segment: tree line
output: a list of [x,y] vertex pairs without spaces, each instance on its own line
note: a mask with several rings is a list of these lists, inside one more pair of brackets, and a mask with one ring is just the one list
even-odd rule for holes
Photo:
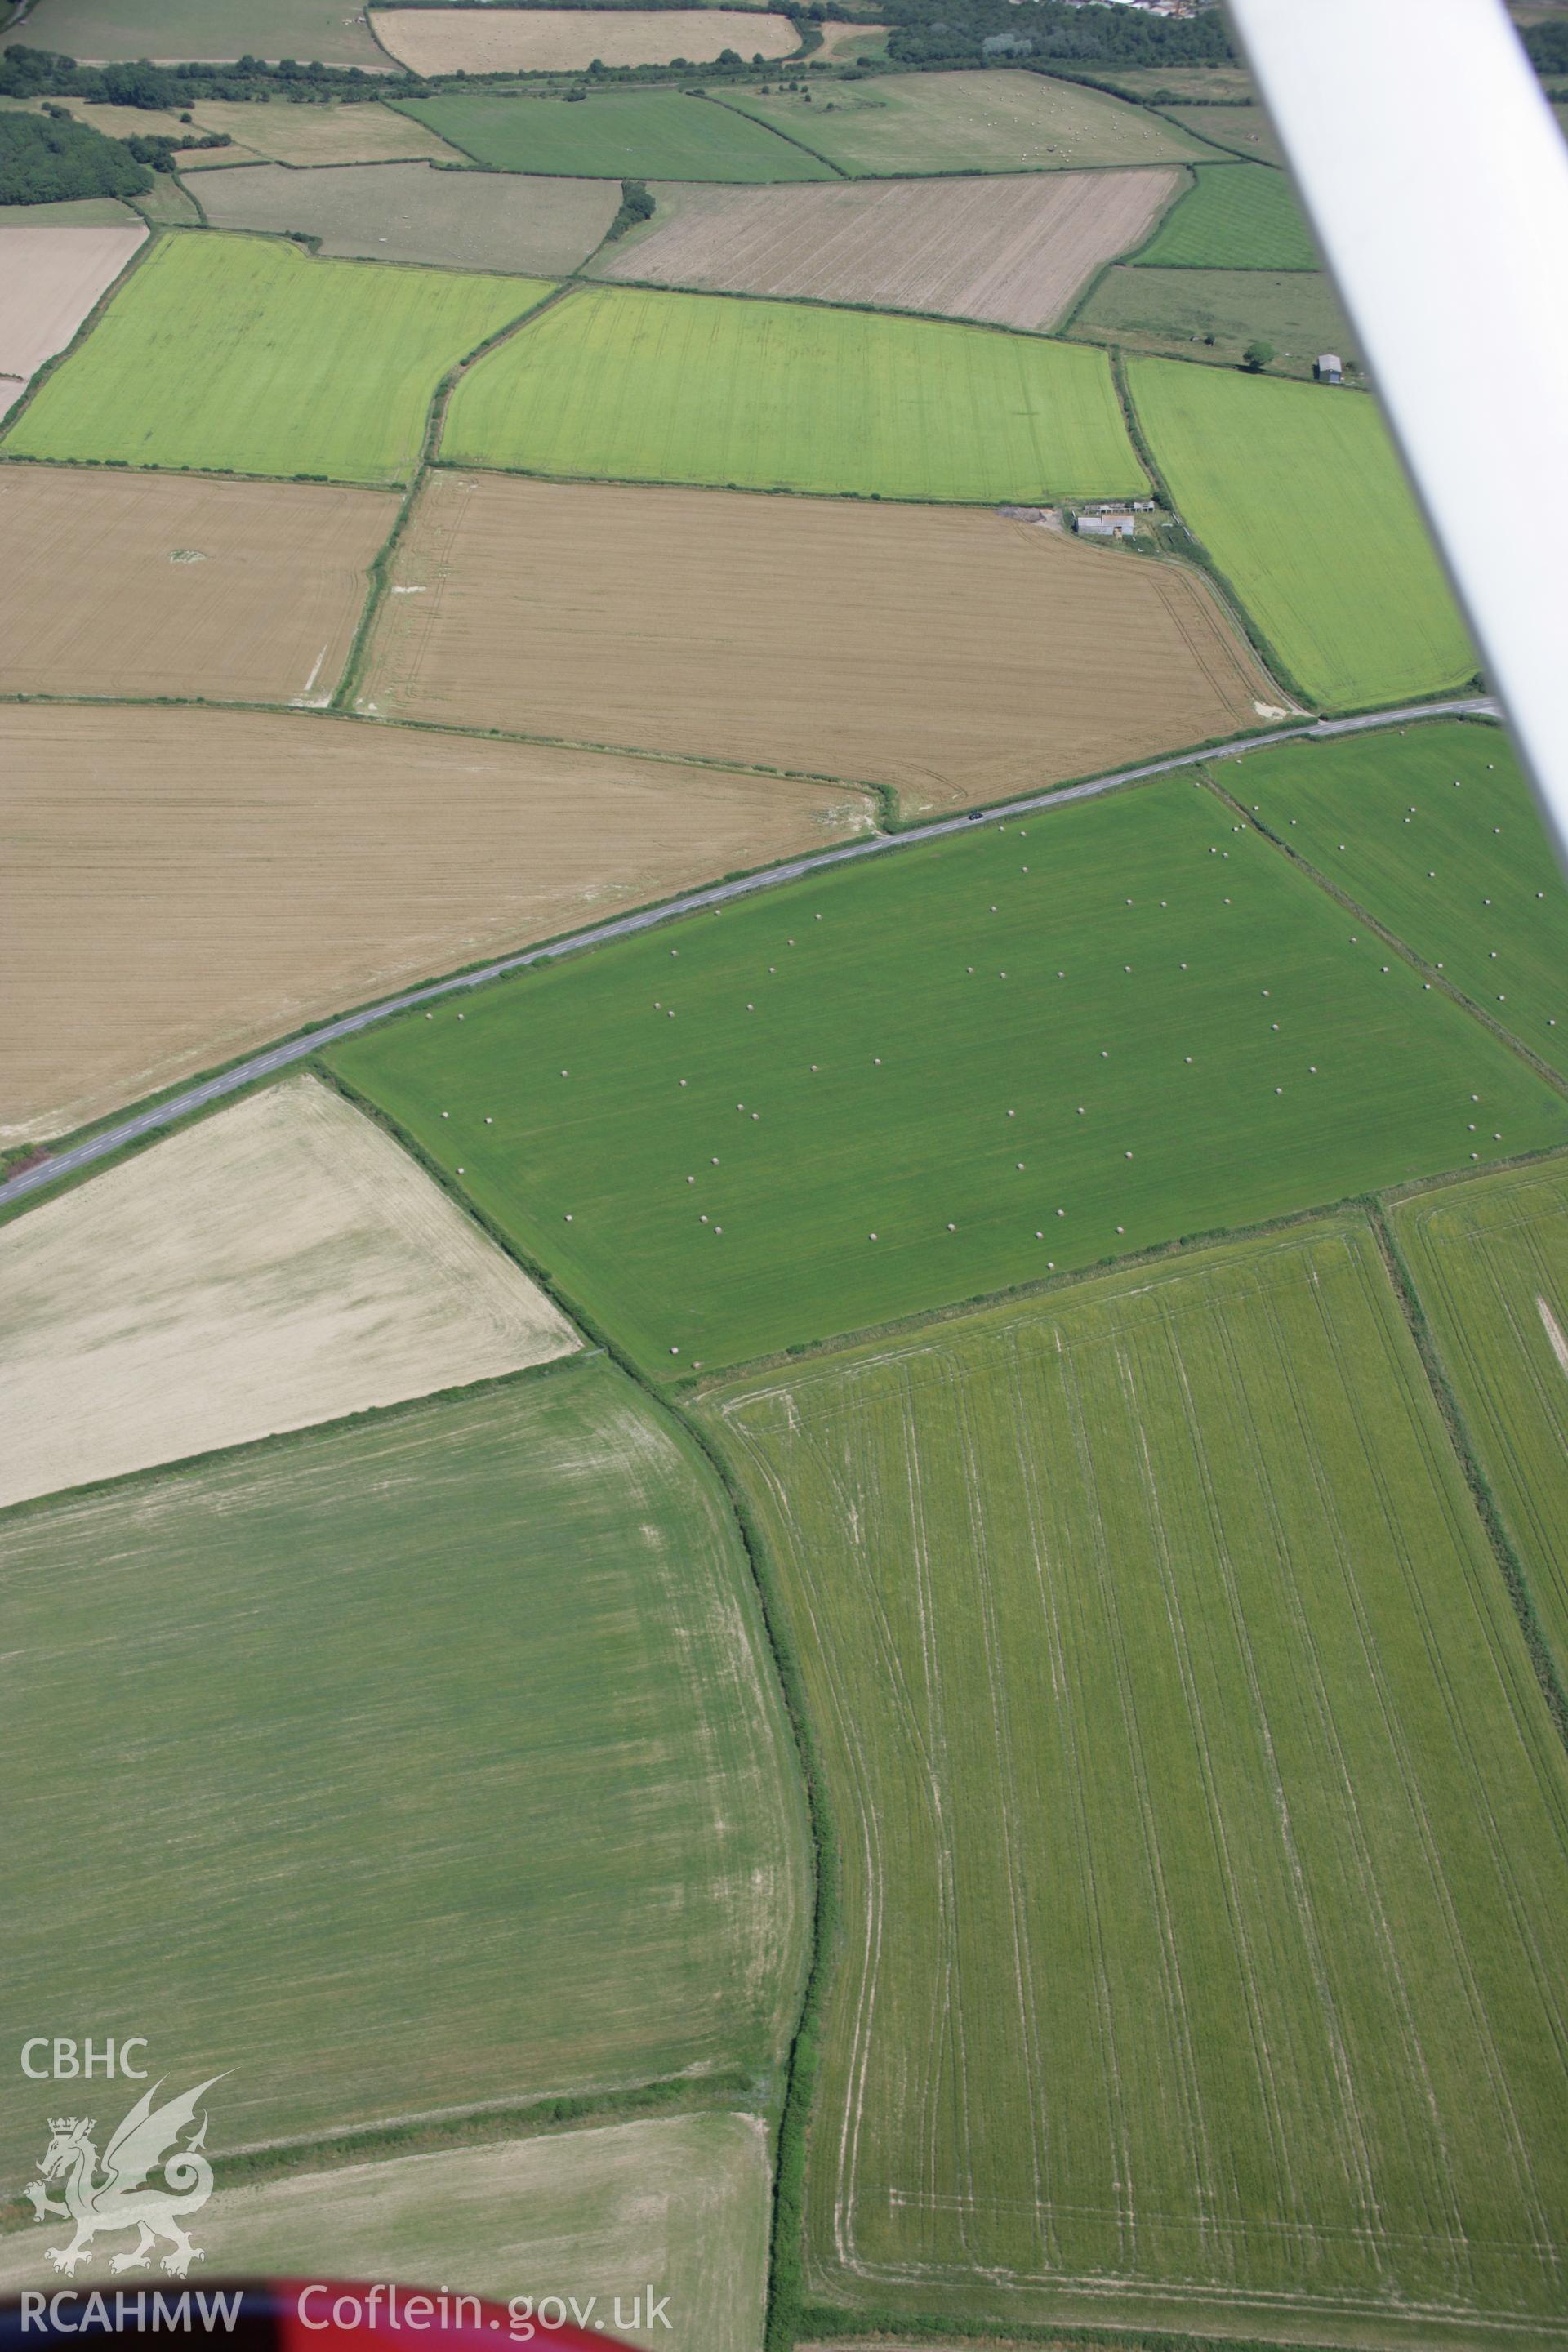
[[126,144],[68,117],[0,111],[0,204],[30,205],[89,197],[123,197],[143,193],[153,185],[151,171],[132,155]]
[[1071,4],[1071,0],[1033,0],[1022,8],[1009,0],[889,0],[881,13],[891,26],[888,54],[896,62],[913,64],[979,64],[1000,56],[1035,60],[1169,67],[1226,62],[1235,56],[1217,8],[1184,19],[1167,18],[1126,6]]

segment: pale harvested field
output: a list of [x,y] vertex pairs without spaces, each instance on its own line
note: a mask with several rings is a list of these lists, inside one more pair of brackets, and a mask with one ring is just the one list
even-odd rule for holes
[[884,43],[889,29],[886,24],[836,22],[822,25],[823,40],[820,48],[812,53],[816,58],[837,62],[851,58]]
[[123,226],[10,226],[0,229],[0,283],[5,293],[0,307],[0,373],[28,378],[47,360],[66,348],[90,310],[121,274],[149,233],[143,224]]
[[1103,264],[1140,245],[1178,185],[1178,172],[1168,168],[1069,174],[749,188],[656,185],[657,211],[649,230],[631,243],[615,246],[593,273],[603,278],[723,292],[810,298],[948,315],[1037,331],[1052,324]]
[[713,61],[728,47],[745,58],[782,58],[799,48],[799,37],[787,17],[703,6],[655,11],[555,9],[531,6],[483,13],[468,9],[377,9],[374,27],[384,47],[414,72],[433,77],[458,72],[583,70],[597,57],[606,66],[632,66],[683,58],[694,64]]
[[19,377],[6,374],[0,374],[0,417],[6,414],[26,387],[25,380]]
[[863,828],[867,802],[847,790],[530,745],[508,745],[301,715],[37,705],[0,707],[0,785],[8,837],[0,929],[0,991],[8,1016],[0,1038],[0,1134],[16,1140],[58,1134],[245,1049],[410,981]]
[[395,588],[381,609],[363,693],[377,710],[716,758],[893,785],[911,811],[1016,792],[1240,730],[1277,695],[1198,576],[1178,566],[1080,545],[1054,531],[984,511],[538,481],[437,470],[430,475],[395,558]]
[[0,528],[8,553],[0,573],[0,693],[196,698],[223,700],[327,702],[338,682],[367,593],[369,565],[388,534],[398,508],[394,496],[366,488],[243,481],[49,467],[0,467]]
[[[450,145],[416,121],[379,103],[315,105],[278,100],[260,103],[216,100],[201,101],[191,110],[196,128],[206,132],[227,131],[238,147],[267,160],[303,166],[431,159],[465,161]],[[221,168],[241,160],[234,148],[187,152],[182,159],[182,171]]]
[[0,1228],[0,1316],[8,1332],[0,1397],[7,1434],[0,1500],[7,1504],[509,1372],[574,1351],[580,1338],[542,1291],[479,1229],[386,1132],[313,1076],[300,1076],[255,1095]]
[[313,234],[328,254],[440,264],[514,274],[556,276],[574,270],[602,240],[617,211],[621,194],[616,181],[445,170],[415,161],[304,172],[268,163],[207,175],[200,187],[203,205],[214,226]]
[[[348,2277],[417,2285],[439,2283],[490,2299],[574,2297],[587,2325],[612,2330],[619,2340],[679,2352],[761,2352],[766,2264],[769,2168],[765,2126],[756,2116],[714,2112],[625,2123],[297,2174],[262,2186],[218,2191],[203,2210],[195,2236],[214,2276]],[[58,2227],[29,2230],[0,2239],[0,2291],[13,2293],[55,2276],[45,2250],[60,2240]],[[667,2306],[648,2326],[647,2290]]]

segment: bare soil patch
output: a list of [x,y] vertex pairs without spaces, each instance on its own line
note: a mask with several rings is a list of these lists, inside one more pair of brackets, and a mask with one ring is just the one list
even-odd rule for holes
[[503,272],[555,276],[574,270],[603,239],[619,205],[616,182],[438,169],[416,162],[342,166],[329,171],[301,171],[268,163],[207,175],[201,185],[202,203],[215,226],[312,234],[328,254],[431,263]]
[[0,794],[9,839],[0,941],[0,992],[8,1012],[0,1048],[0,1135],[19,1141],[59,1133],[233,1055],[406,982],[862,828],[870,814],[863,797],[840,788],[300,715],[178,709],[0,706]]
[[749,188],[660,184],[654,191],[658,209],[647,232],[613,249],[594,273],[616,280],[870,304],[1038,330],[1052,325],[1104,263],[1141,244],[1178,186],[1179,173],[1168,168],[1069,174]]
[[9,554],[0,575],[0,693],[198,698],[221,700],[328,702],[341,675],[367,593],[369,565],[393,527],[396,499],[376,490],[14,465],[0,468],[0,525]]
[[8,1436],[0,1499],[5,1504],[500,1374],[574,1350],[580,1337],[544,1293],[475,1225],[387,1133],[313,1077],[301,1076],[256,1095],[0,1229],[0,1306],[9,1336],[0,1392]]
[[5,291],[0,309],[0,373],[28,378],[47,360],[65,349],[95,305],[121,274],[149,233],[143,224],[123,226],[9,226],[0,229],[0,284]]
[[911,811],[1016,792],[1240,730],[1276,693],[1200,577],[1180,566],[1080,544],[1055,531],[985,511],[538,481],[438,470],[430,477],[395,559],[395,585],[380,613],[363,694],[377,710],[751,762],[893,785]]
[[468,9],[377,9],[374,28],[384,47],[412,71],[431,77],[458,72],[584,70],[595,57],[610,67],[665,63],[681,58],[694,64],[713,61],[729,47],[744,58],[781,58],[797,50],[800,37],[786,16],[703,7],[656,11],[555,9],[531,6],[483,12]]

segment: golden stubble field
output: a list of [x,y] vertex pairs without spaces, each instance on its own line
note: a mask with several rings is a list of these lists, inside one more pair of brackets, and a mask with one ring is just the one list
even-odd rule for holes
[[231,149],[191,150],[180,158],[181,170],[219,171],[243,162],[247,154],[301,167],[426,159],[465,161],[447,142],[413,119],[380,103],[298,103],[277,100],[262,103],[210,100],[198,102],[192,111],[197,131],[228,133],[237,144]]
[[370,565],[398,512],[395,496],[368,488],[271,483],[15,464],[0,468],[0,526],[8,553],[0,573],[0,693],[327,702],[337,684],[364,603]]
[[163,1141],[0,1229],[0,1314],[9,1335],[0,1388],[7,1440],[0,1497],[6,1504],[491,1377],[572,1352],[582,1343],[571,1323],[385,1132],[321,1082],[306,1075],[276,1086]]
[[694,64],[712,61],[728,47],[746,58],[783,58],[799,48],[799,34],[787,17],[703,6],[663,10],[549,8],[531,6],[483,13],[469,9],[377,9],[374,26],[379,43],[412,72],[433,77],[460,72],[584,70],[595,57],[611,68],[684,59]]
[[171,708],[0,706],[0,796],[9,844],[0,983],[8,1015],[0,1049],[0,1131],[9,1141],[57,1135],[265,1041],[412,981],[865,828],[871,813],[867,798],[844,788],[320,717]]
[[876,305],[1037,330],[1050,326],[1104,263],[1141,244],[1180,183],[1176,169],[743,188],[664,183],[654,187],[658,209],[648,229],[613,247],[593,274],[611,280]]
[[395,583],[377,618],[362,698],[376,710],[892,785],[908,814],[1016,793],[1240,731],[1279,697],[1201,577],[1179,565],[1079,544],[1049,528],[986,511],[655,488],[561,484],[438,469],[430,476],[395,558]]

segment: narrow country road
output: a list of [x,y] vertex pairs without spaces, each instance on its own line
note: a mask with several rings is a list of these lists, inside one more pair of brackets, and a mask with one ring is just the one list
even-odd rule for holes
[[947,817],[894,834],[879,833],[581,929],[550,944],[516,952],[459,975],[434,981],[326,1023],[300,1037],[269,1047],[11,1176],[0,1185],[0,1205],[7,1205],[107,1158],[132,1142],[309,1057],[326,1045],[371,1027],[407,1009],[427,1005],[537,964],[660,926],[680,916],[738,899],[865,857],[879,856],[966,831],[975,822],[1044,814],[1139,782],[1204,763],[1236,758],[1290,739],[1319,739],[1461,713],[1499,715],[1494,701],[1473,697],[1389,709],[1336,721],[1318,720],[1236,741],[1216,750],[1182,753],[1081,783]]

